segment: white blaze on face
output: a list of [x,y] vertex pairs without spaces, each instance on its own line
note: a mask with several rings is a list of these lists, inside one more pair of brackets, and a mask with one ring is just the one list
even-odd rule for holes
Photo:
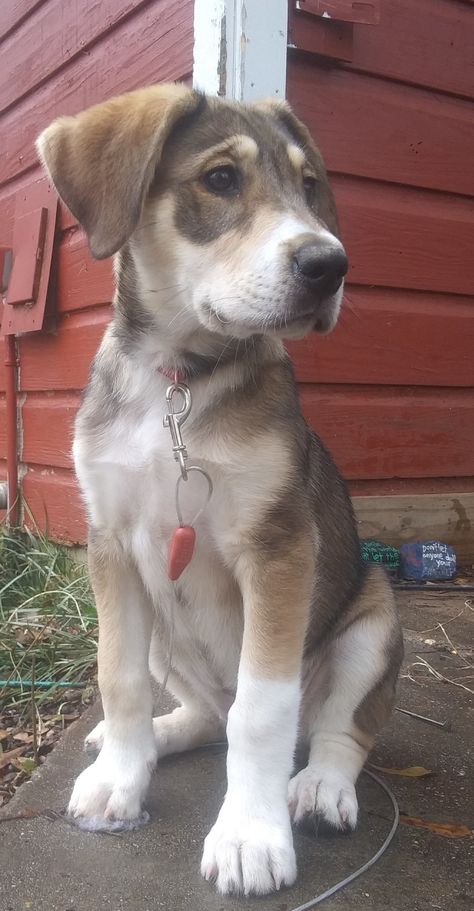
[[283,261],[288,259],[287,249],[288,245],[293,245],[299,236],[308,232],[314,230],[314,226],[290,216],[283,219],[273,229],[261,248],[256,250],[256,260],[275,269],[281,268]]
[[315,245],[322,242],[326,248],[333,247],[334,251],[338,250],[343,251],[342,244],[332,233],[322,226],[315,227],[314,223],[308,223],[293,217],[286,217],[275,227],[261,249],[256,252],[256,256],[265,263],[271,264],[275,269],[288,268],[288,248],[293,248],[295,253],[298,248],[298,238],[305,234],[304,242],[308,243],[308,235],[313,234]]

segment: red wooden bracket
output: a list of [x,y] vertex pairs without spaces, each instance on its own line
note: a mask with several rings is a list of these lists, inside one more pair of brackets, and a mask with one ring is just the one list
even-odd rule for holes
[[380,21],[380,0],[296,0],[296,8],[301,11],[330,20],[355,24],[378,24]]
[[2,296],[6,293],[11,272],[12,266],[12,252],[9,246],[0,245],[0,293]]
[[301,50],[327,58],[346,62],[350,62],[352,58],[352,25],[343,23],[332,23],[325,25],[322,20],[315,19],[310,23],[311,28],[295,14],[294,18],[290,17],[289,28],[289,48]]
[[18,192],[15,203],[15,213],[12,248],[13,263],[9,279],[1,327],[2,334],[8,334],[40,331],[43,327],[53,251],[58,203],[58,197],[53,187],[45,177]]
[[14,219],[13,244],[14,257],[12,270],[8,285],[8,303],[12,305],[29,303],[36,300],[43,259],[44,243],[48,212],[46,208],[40,208]]
[[301,3],[294,3],[289,9],[289,33],[288,38],[289,50],[296,49],[327,58],[347,62],[351,62],[353,47],[353,24],[306,14]]

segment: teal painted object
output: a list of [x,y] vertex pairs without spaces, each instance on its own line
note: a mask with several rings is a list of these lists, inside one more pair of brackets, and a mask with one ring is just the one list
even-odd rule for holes
[[361,554],[364,561],[368,563],[375,563],[383,565],[389,569],[398,569],[400,562],[400,555],[397,548],[375,540],[368,539],[364,539],[360,541],[361,547]]

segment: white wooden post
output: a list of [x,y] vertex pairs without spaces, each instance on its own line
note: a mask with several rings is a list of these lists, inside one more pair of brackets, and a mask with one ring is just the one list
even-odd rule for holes
[[287,0],[195,0],[194,13],[194,53],[193,86],[211,95],[221,95],[241,101],[249,101],[266,97],[286,98],[286,75],[288,8]]

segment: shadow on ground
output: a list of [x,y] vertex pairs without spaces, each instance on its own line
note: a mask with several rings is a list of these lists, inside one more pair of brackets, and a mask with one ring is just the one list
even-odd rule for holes
[[[172,911],[254,911],[290,911],[358,867],[375,852],[391,825],[391,806],[375,783],[362,776],[358,789],[361,809],[359,830],[353,835],[316,839],[311,833],[295,835],[299,870],[297,886],[268,898],[256,900],[220,898],[199,876],[199,862],[204,837],[215,819],[225,788],[225,755],[219,747],[165,760],[155,774],[148,805],[153,820],[144,830],[118,835],[84,834],[59,818],[48,818],[48,813],[65,807],[74,778],[89,761],[81,750],[83,737],[95,723],[100,709],[97,705],[73,726],[36,775],[0,813],[0,911],[155,911],[162,908]],[[406,643],[406,666],[415,681],[405,676],[400,685],[399,706],[451,723],[449,732],[396,713],[379,741],[371,761],[385,767],[425,766],[434,773],[425,779],[385,778],[396,794],[402,813],[432,821],[472,825],[472,749],[473,739],[472,696],[458,684],[442,682],[416,661],[418,655],[444,676],[474,689],[472,647],[474,613],[461,595],[400,595]],[[428,830],[401,825],[389,852],[368,874],[322,906],[328,911],[339,909],[372,911],[463,911],[474,906],[474,886],[472,878],[472,838],[444,838]],[[25,813],[45,813],[31,818],[10,819]],[[458,654],[454,653],[438,623],[442,624]]]

